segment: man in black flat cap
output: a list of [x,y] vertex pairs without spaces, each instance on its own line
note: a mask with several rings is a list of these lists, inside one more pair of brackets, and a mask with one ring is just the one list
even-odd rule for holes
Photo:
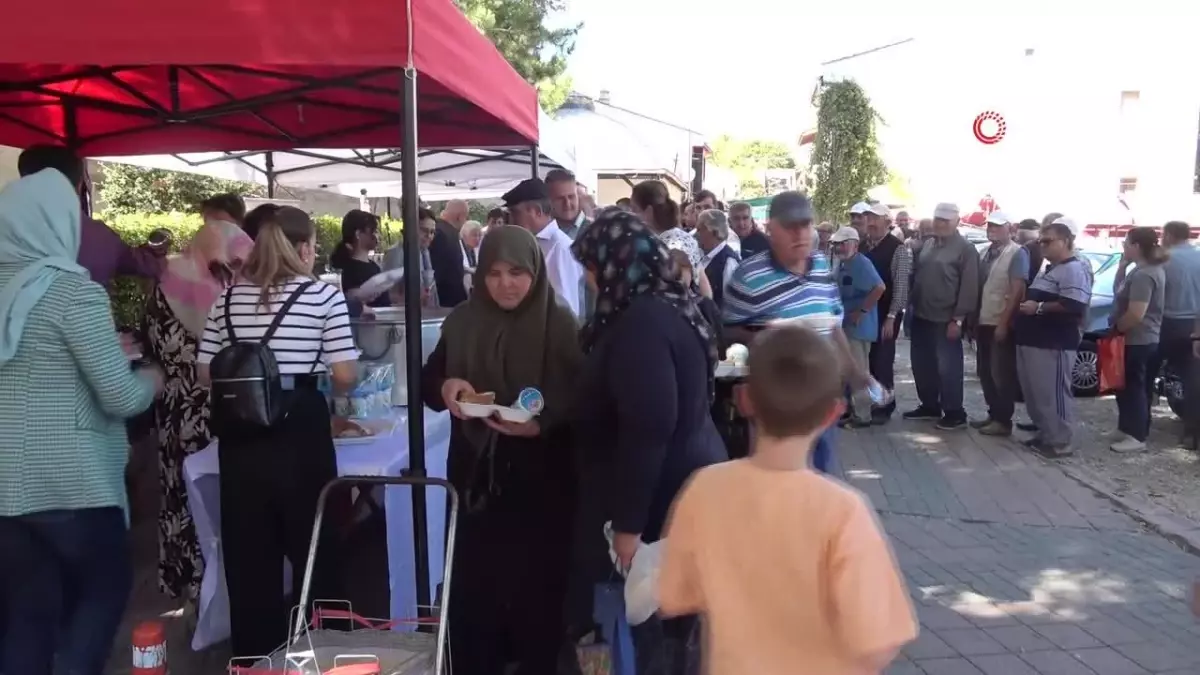
[[514,224],[529,230],[535,236],[544,255],[547,271],[551,285],[565,303],[577,317],[582,317],[582,303],[583,269],[570,250],[572,241],[559,227],[552,214],[549,193],[546,184],[540,179],[532,178],[521,182],[502,197]]

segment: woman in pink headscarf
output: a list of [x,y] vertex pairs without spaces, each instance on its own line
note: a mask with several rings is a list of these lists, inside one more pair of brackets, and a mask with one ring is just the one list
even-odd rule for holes
[[191,454],[206,447],[210,443],[208,389],[196,381],[195,356],[209,310],[253,248],[253,241],[238,225],[246,210],[240,198],[229,194],[211,198],[201,206],[205,222],[180,255],[171,257],[147,308],[146,331],[149,356],[161,365],[165,374],[165,391],[155,404],[160,453],[159,586],[168,595],[192,600],[197,597],[203,565],[189,507],[183,477],[183,461]]

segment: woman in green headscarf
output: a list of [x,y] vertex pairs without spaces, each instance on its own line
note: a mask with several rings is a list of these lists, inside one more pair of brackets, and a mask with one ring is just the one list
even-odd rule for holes
[[[571,525],[574,506],[574,466],[565,416],[570,407],[572,382],[582,358],[574,316],[555,294],[549,282],[542,253],[535,238],[525,229],[504,225],[490,230],[482,242],[471,297],[446,317],[439,342],[422,372],[423,399],[432,410],[449,410],[454,417],[447,474],[461,497],[453,582],[449,603],[452,659],[456,675],[489,675],[503,671],[509,660],[519,663],[518,674],[553,674],[565,631],[563,612],[570,560]],[[458,403],[464,395],[494,393],[497,405],[512,405],[527,387],[539,390],[544,400],[544,409],[528,423],[466,418]]]
[[134,373],[118,341],[107,294],[76,261],[80,244],[80,206],[71,182],[55,169],[46,169],[9,184],[0,193],[0,437],[5,440],[0,456],[0,617],[20,618],[0,628],[0,672],[47,675],[53,670],[88,675],[102,675],[133,582],[128,548],[124,470],[128,457],[124,420],[147,409],[163,382],[158,368]]

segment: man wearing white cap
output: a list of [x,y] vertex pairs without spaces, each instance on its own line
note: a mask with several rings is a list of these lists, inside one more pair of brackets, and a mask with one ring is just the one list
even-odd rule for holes
[[988,410],[987,418],[973,421],[971,425],[985,435],[1006,436],[1011,434],[1016,395],[1016,376],[1015,347],[1011,337],[1011,326],[1018,305],[1023,299],[1029,272],[1028,252],[1012,240],[1011,221],[1001,212],[995,211],[987,218],[987,235],[991,244],[980,256],[980,304],[975,319],[975,335],[977,347],[977,369]]
[[[840,262],[835,276],[844,310],[842,327],[850,347],[851,354],[858,366],[866,372],[869,368],[869,356],[872,345],[877,339],[879,333],[877,305],[885,290],[884,282],[869,259],[859,252],[860,237],[854,227],[844,226],[837,230],[830,238],[833,253]],[[872,408],[870,394],[865,390],[855,392],[851,398],[851,409],[843,419],[842,426],[852,428],[870,427],[872,422]]]
[[865,224],[865,215],[871,211],[871,205],[864,200],[855,204],[851,207],[849,212],[850,220],[850,225],[860,233],[860,239],[863,235]]
[[[866,236],[860,246],[863,253],[872,264],[885,285],[885,291],[877,306],[878,321],[880,330],[876,340],[872,342],[869,355],[870,373],[887,390],[895,389],[894,375],[895,347],[904,313],[908,306],[912,264],[911,252],[899,238],[890,233],[887,223],[888,209],[882,204],[876,204],[867,218]],[[894,399],[873,411],[873,423],[884,425],[895,411]]]
[[963,406],[964,365],[962,340],[963,324],[967,317],[975,312],[979,297],[979,253],[958,231],[959,211],[955,204],[941,203],[935,209],[933,227],[934,238],[923,245],[916,266],[912,291],[914,319],[912,324],[911,361],[920,404],[917,408],[905,413],[903,418],[913,420],[937,420],[937,428],[945,430],[966,427],[967,419]]

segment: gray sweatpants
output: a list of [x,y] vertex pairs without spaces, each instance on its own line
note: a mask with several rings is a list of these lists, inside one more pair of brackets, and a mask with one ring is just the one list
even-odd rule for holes
[[[872,414],[872,402],[868,390],[864,389],[859,391],[852,392],[851,400],[854,417],[860,421],[870,421]],[[856,363],[863,372],[867,372],[869,368],[869,355],[872,342],[855,339],[848,339],[851,353]]]
[[1070,443],[1072,434],[1073,398],[1071,383],[1071,373],[1076,357],[1076,352],[1025,346],[1017,346],[1016,358],[1018,375],[1027,410],[1032,422],[1039,428],[1038,437],[1042,442],[1056,446],[1065,446]]

